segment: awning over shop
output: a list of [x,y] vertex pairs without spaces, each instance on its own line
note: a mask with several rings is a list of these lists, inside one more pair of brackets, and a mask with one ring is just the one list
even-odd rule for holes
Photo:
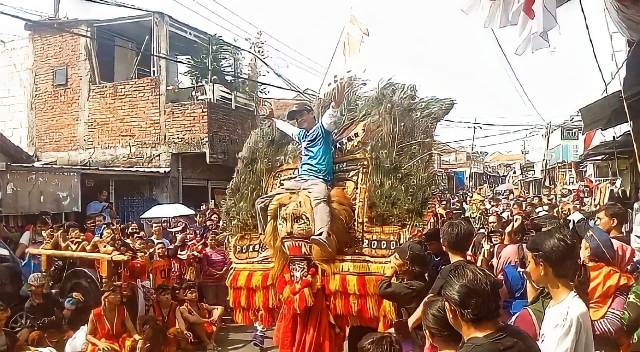
[[[621,91],[616,91],[580,109],[580,113],[583,121],[583,133],[598,129],[607,129],[628,122]],[[626,74],[623,81],[624,92],[630,117],[635,120],[640,113],[640,45],[636,46],[629,42],[629,51],[626,63]]]
[[[583,131],[586,132],[597,129],[608,129],[627,122],[628,121],[622,97],[621,91],[616,91],[603,98],[592,103],[579,110],[583,121]],[[639,116],[640,112],[640,87],[636,86],[634,90],[630,92],[625,91],[628,109],[630,116]]]
[[10,169],[17,171],[46,171],[69,172],[78,172],[83,174],[126,175],[157,176],[164,176],[170,172],[171,168],[153,167],[109,167],[87,166],[64,165],[37,163],[32,164],[12,164]]
[[607,156],[614,156],[618,154],[626,155],[634,152],[633,142],[631,136],[632,135],[628,132],[622,135],[615,140],[605,142],[598,145],[586,151],[581,157],[581,161],[586,161]]

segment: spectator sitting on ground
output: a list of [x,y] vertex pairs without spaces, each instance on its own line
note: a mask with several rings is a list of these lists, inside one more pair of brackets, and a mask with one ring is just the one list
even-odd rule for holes
[[[25,304],[25,313],[30,317],[30,323],[27,329],[28,335],[28,345],[34,347],[49,347],[51,340],[62,342],[72,336],[75,331],[71,330],[70,320],[64,317],[63,312],[65,308],[63,301],[54,296],[53,293],[44,291],[48,280],[46,274],[40,273],[34,273],[29,276],[28,283],[30,294],[30,298]],[[85,300],[80,293],[73,293],[72,297],[79,301]],[[24,340],[26,332],[20,334]],[[71,314],[66,314],[70,318]]]
[[464,264],[457,266],[450,271],[449,280],[445,282],[442,288],[442,296],[445,302],[446,313],[451,324],[463,337],[465,343],[457,350],[463,352],[502,352],[506,351],[515,352],[532,352],[539,351],[537,344],[523,331],[513,326],[501,324],[499,320],[501,306],[499,290],[503,284],[487,271],[472,264]]
[[178,304],[172,300],[172,291],[170,286],[162,284],[155,288],[155,297],[152,306],[152,314],[161,325],[166,334],[163,352],[174,352],[178,350],[185,351],[188,347],[187,339],[192,339],[193,337],[190,333],[186,335],[178,328],[177,315]]
[[122,300],[122,285],[119,283],[107,283],[103,287],[102,305],[92,311],[89,319],[86,338],[88,345],[87,352],[112,351],[128,351],[135,350],[137,343],[141,338],[137,333],[137,331],[126,310]]
[[211,352],[218,349],[214,342],[217,330],[217,326],[224,310],[224,307],[212,306],[198,302],[198,288],[196,283],[189,283],[185,285],[185,303],[177,309],[177,314],[178,322],[180,330],[185,332],[185,334],[190,333],[201,341],[207,347],[207,352]]
[[10,308],[4,303],[0,301],[0,351],[5,352],[15,352],[24,351],[23,346],[20,342],[17,336],[10,330],[5,327],[10,318],[12,314]]

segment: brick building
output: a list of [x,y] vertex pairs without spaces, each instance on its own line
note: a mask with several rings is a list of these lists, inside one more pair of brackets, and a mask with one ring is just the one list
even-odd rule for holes
[[185,68],[177,58],[196,57],[210,45],[210,35],[161,13],[96,21],[78,20],[45,20],[26,25],[33,49],[33,80],[28,117],[28,150],[33,151],[39,162],[35,164],[13,164],[10,171],[18,173],[63,173],[79,175],[80,203],[66,211],[82,210],[99,190],[108,190],[124,218],[135,216],[143,201],[182,202],[195,208],[214,199],[219,203],[236,164],[236,157],[249,133],[256,125],[253,101],[225,89],[221,85],[189,81],[184,74]]

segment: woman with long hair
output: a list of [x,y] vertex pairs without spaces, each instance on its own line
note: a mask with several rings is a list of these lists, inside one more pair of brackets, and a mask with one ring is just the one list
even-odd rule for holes
[[128,352],[136,351],[138,341],[142,338],[137,333],[136,329],[129,316],[122,301],[122,288],[120,284],[112,284],[108,283],[103,288],[102,305],[92,311],[89,319],[87,331],[88,352],[107,352],[111,351]]
[[[453,352],[457,350],[462,340],[462,336],[450,323],[447,317],[443,298],[439,296],[431,296],[426,299],[422,317],[422,321],[425,335],[432,345],[429,351],[436,350],[439,352]],[[433,349],[434,345],[438,349]]]

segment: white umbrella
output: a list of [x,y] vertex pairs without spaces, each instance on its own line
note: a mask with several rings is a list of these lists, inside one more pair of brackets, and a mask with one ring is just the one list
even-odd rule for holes
[[513,190],[514,188],[513,184],[509,183],[505,183],[495,188],[495,191],[502,191],[509,190]]
[[154,206],[140,216],[141,219],[164,218],[171,218],[180,216],[184,216],[195,215],[195,212],[191,209],[182,204],[176,203],[169,204],[161,204]]

